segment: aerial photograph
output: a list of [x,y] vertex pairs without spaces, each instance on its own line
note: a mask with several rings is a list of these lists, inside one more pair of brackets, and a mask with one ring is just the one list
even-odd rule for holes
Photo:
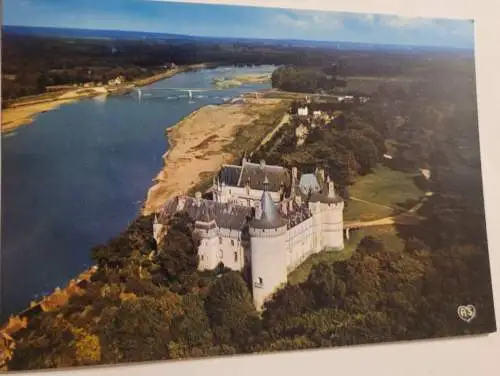
[[6,0],[2,1],[1,63],[1,240],[0,257],[0,372],[140,362],[184,360],[289,351],[494,333],[496,329],[484,205],[477,107],[473,20],[434,18],[151,0]]

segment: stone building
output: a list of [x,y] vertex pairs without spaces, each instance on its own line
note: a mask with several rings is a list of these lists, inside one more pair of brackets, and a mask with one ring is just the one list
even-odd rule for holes
[[265,302],[281,287],[287,283],[287,276],[308,257],[325,249],[340,250],[344,248],[343,227],[343,213],[344,201],[335,193],[334,184],[320,168],[315,173],[299,175],[298,170],[292,167],[291,175],[288,170],[279,166],[269,166],[264,163],[254,164],[244,160],[242,166],[223,166],[219,175],[215,180],[212,190],[214,194],[213,200],[203,199],[201,193],[197,193],[195,197],[179,196],[169,199],[161,211],[155,216],[154,233],[156,241],[160,242],[169,218],[177,212],[185,211],[195,223],[195,231],[201,240],[198,251],[200,270],[213,269],[220,265],[236,270],[244,271],[251,280],[254,305],[260,310]]

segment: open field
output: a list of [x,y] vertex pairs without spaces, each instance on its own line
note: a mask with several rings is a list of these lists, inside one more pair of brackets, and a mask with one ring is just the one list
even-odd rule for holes
[[[399,211],[403,212],[409,208],[399,205],[408,200],[416,201],[423,197],[424,193],[414,183],[413,178],[420,174],[416,172],[413,174],[392,170],[380,164],[372,173],[358,179],[356,183],[349,188],[351,198],[348,202],[344,214],[344,221],[369,221],[388,217]],[[311,256],[288,276],[289,283],[297,284],[306,280],[313,266],[323,261],[330,262],[340,261],[349,258],[356,249],[363,237],[372,236],[382,241],[387,249],[391,251],[402,251],[404,247],[404,241],[398,235],[393,225],[362,228],[350,232],[350,240],[345,240],[345,248],[341,251],[326,251]]]
[[307,278],[313,266],[321,262],[335,262],[348,259],[356,249],[360,241],[366,236],[372,236],[382,241],[387,249],[391,251],[400,252],[404,250],[404,241],[398,237],[396,230],[393,226],[383,226],[379,227],[369,227],[350,232],[350,239],[345,241],[343,250],[339,251],[325,251],[312,255],[307,259],[292,272],[288,276],[288,282],[293,285],[304,282]]
[[414,184],[414,178],[419,176],[419,172],[411,173],[406,173],[394,170],[380,164],[372,173],[360,178],[353,186],[349,187],[350,198],[345,211],[344,220],[361,220],[366,221],[386,217],[396,212],[407,209],[408,202],[414,202],[420,199],[425,193]]
[[224,163],[231,163],[246,150],[250,150],[256,147],[261,141],[280,121],[287,104],[280,100],[272,99],[247,99],[243,104],[225,104],[218,106],[206,106],[188,116],[172,128],[167,129],[171,146],[168,152],[164,155],[165,167],[156,177],[156,182],[149,191],[143,210],[145,216],[158,210],[168,198],[178,194],[186,193],[195,189],[202,191]]
[[383,83],[396,83],[403,88],[406,89],[415,79],[411,77],[399,76],[389,77],[379,76],[381,77],[350,76],[341,79],[346,80],[347,84],[345,88],[340,88],[335,90],[335,92],[350,92],[354,91],[361,92],[366,94],[370,94],[377,91],[379,85]]

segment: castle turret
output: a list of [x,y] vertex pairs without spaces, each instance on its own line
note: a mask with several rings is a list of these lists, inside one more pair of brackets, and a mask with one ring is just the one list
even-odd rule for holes
[[287,220],[281,217],[268,191],[269,182],[266,175],[264,183],[264,190],[260,202],[260,207],[255,218],[250,222],[249,227],[251,246],[252,274],[253,298],[255,307],[260,311],[264,303],[279,287],[287,282],[287,255],[286,242]]
[[333,182],[328,175],[326,181],[321,192],[317,194],[313,194],[309,201],[309,206],[315,219],[314,223],[319,236],[315,250],[318,251],[323,248],[334,249],[340,250],[344,248],[343,225],[343,213],[344,203],[341,197],[336,195]]
[[198,254],[199,260],[198,269],[203,270],[215,268],[221,260],[221,256],[217,253],[219,244],[217,235],[219,230],[214,217],[207,206],[205,204],[201,209],[201,214],[195,223],[195,231],[200,239],[200,244],[198,250]]

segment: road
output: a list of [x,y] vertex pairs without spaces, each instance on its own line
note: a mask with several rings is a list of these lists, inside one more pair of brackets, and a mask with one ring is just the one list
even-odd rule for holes
[[[382,226],[398,224],[399,225],[415,225],[425,218],[416,214],[416,213],[422,206],[427,199],[433,195],[433,192],[427,192],[421,200],[406,212],[392,216],[381,218],[376,220],[368,221],[352,221],[344,222],[344,228],[354,229],[359,228],[363,228],[377,226]],[[376,204],[370,202],[359,199],[354,200],[372,204]],[[379,206],[385,206],[384,204]]]

